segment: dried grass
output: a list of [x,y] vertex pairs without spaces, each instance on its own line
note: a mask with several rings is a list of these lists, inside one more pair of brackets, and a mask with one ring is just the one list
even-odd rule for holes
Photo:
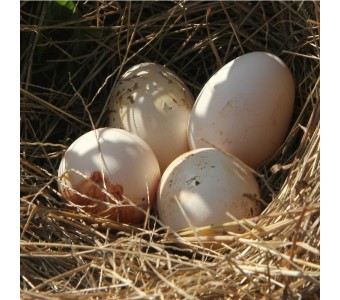
[[[21,225],[21,271],[20,282],[22,299],[319,299],[320,279],[320,151],[320,103],[319,2],[281,2],[100,2],[75,2],[74,12],[47,2],[21,2],[21,196],[20,203]],[[139,228],[91,217],[82,212],[71,209],[70,204],[60,201],[61,196],[57,189],[57,169],[64,151],[73,140],[94,127],[106,126],[106,109],[112,87],[122,73],[133,64],[150,61],[165,65],[177,73],[197,96],[208,78],[225,63],[244,53],[257,50],[268,51],[280,56],[292,70],[296,85],[296,105],[289,135],[277,155],[258,171],[264,202],[268,204],[262,215],[251,220],[241,221],[247,232],[239,236],[228,233],[228,224],[210,228],[203,228],[204,236],[199,238],[189,230],[174,233],[161,226],[152,216],[146,225]],[[215,250],[202,247],[204,241],[223,243],[221,248]]]

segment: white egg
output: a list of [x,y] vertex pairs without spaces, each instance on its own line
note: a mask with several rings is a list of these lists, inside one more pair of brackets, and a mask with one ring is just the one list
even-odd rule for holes
[[73,142],[66,151],[61,161],[58,173],[60,179],[59,188],[63,196],[72,202],[82,207],[86,212],[124,223],[136,224],[143,221],[145,217],[145,210],[152,209],[160,177],[160,169],[156,158],[153,152],[146,142],[136,135],[125,130],[112,128],[101,128],[86,133]]
[[174,73],[164,66],[152,63],[144,63],[133,66],[125,73],[118,82],[112,93],[109,110],[109,126],[123,128],[135,133],[146,141],[153,150],[157,158],[162,172],[178,155],[188,152],[189,148],[187,134],[187,125],[190,112],[194,102],[194,98],[186,85]]
[[[157,208],[160,220],[166,225],[174,230],[178,230],[190,227],[199,227],[222,224],[234,220],[227,215],[227,212],[237,219],[253,217],[261,213],[260,205],[258,201],[260,193],[256,179],[246,166],[241,161],[214,148],[200,148],[183,154],[171,163],[162,175],[157,194]],[[235,232],[242,231],[240,226],[235,226],[229,229]]]
[[236,156],[253,168],[257,168],[264,162],[272,157],[284,141],[287,133],[293,112],[295,91],[293,78],[289,69],[282,60],[271,54],[264,52],[253,52],[241,56],[231,61],[214,74],[205,85],[197,98],[188,122],[188,134],[190,149],[209,147],[217,147]]

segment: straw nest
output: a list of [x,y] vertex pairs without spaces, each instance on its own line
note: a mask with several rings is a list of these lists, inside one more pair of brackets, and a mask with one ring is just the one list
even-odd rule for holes
[[[320,47],[319,2],[181,2],[61,2],[21,2],[21,196],[20,203],[21,225],[21,271],[20,282],[22,299],[310,299],[318,299],[320,282],[320,240],[319,173]],[[152,215],[144,225],[137,227],[109,222],[86,214],[79,209],[75,211],[70,203],[62,202],[57,187],[57,169],[63,153],[76,138],[89,130],[106,125],[106,109],[112,87],[125,70],[134,64],[150,61],[167,66],[180,76],[196,97],[207,80],[223,65],[242,54],[259,50],[274,53],[285,61],[293,73],[296,86],[296,104],[289,134],[284,144],[272,160],[256,172],[267,207],[260,217],[241,221],[247,232],[238,236],[227,232],[228,224],[221,225],[218,229],[225,228],[226,235],[215,235],[215,228],[205,228],[207,235],[199,240],[189,229],[174,233],[160,226]],[[201,246],[204,239],[221,241],[222,247],[214,250]]]

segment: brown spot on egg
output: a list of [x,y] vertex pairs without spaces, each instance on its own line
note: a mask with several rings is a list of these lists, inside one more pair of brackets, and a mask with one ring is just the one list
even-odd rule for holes
[[133,86],[128,88],[128,91],[131,92],[137,89],[138,89],[139,85],[138,87],[138,83],[135,82]]
[[120,97],[121,95],[120,94],[120,90],[117,90],[115,93],[115,97]]
[[166,112],[168,112],[172,110],[172,107],[167,104],[166,101],[164,101],[162,107],[162,109]]
[[233,141],[231,141],[233,140],[228,137],[226,137],[222,143],[222,145],[228,144],[232,144]]
[[[135,224],[143,222],[145,214],[130,204],[128,200],[124,199],[123,192],[124,194],[124,187],[120,184],[114,184],[110,182],[107,176],[104,176],[104,181],[101,171],[96,171],[91,174],[90,179],[84,179],[70,189],[71,188],[62,188],[61,192],[64,197],[73,203],[80,206],[86,212],[92,215],[118,222],[130,224]],[[141,208],[145,210],[147,209],[147,204],[143,204]],[[105,186],[107,193],[102,191]],[[89,197],[95,199],[97,200],[88,199]],[[111,198],[108,194],[112,194]]]
[[127,98],[130,102],[132,105],[135,101],[132,95],[128,95],[130,96],[127,96]]

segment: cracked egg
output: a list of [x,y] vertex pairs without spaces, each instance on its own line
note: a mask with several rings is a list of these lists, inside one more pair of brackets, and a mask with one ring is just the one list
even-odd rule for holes
[[[159,218],[164,224],[175,230],[179,230],[192,227],[202,227],[222,224],[228,222],[234,221],[228,214],[238,219],[249,218],[259,215],[261,211],[261,206],[259,201],[260,193],[258,185],[254,176],[246,165],[238,159],[231,155],[226,154],[214,148],[202,148],[190,151],[180,156],[170,164],[163,174],[158,188],[157,197],[157,207]],[[242,227],[238,225],[228,227],[228,230],[235,232],[242,232]]]
[[160,169],[155,155],[146,142],[136,135],[125,130],[113,128],[100,128],[86,133],[73,142],[65,152],[60,164],[58,172],[59,180],[59,190],[64,197],[88,213],[122,223],[135,224],[143,222],[147,210],[152,209],[160,177]]
[[109,106],[109,126],[128,130],[136,134],[145,140],[150,146],[154,152],[158,160],[162,172],[178,156],[190,150],[188,145],[187,130],[188,119],[194,102],[194,98],[190,91],[183,81],[170,70],[162,65],[151,63],[143,63],[131,67],[119,80],[113,90]]

